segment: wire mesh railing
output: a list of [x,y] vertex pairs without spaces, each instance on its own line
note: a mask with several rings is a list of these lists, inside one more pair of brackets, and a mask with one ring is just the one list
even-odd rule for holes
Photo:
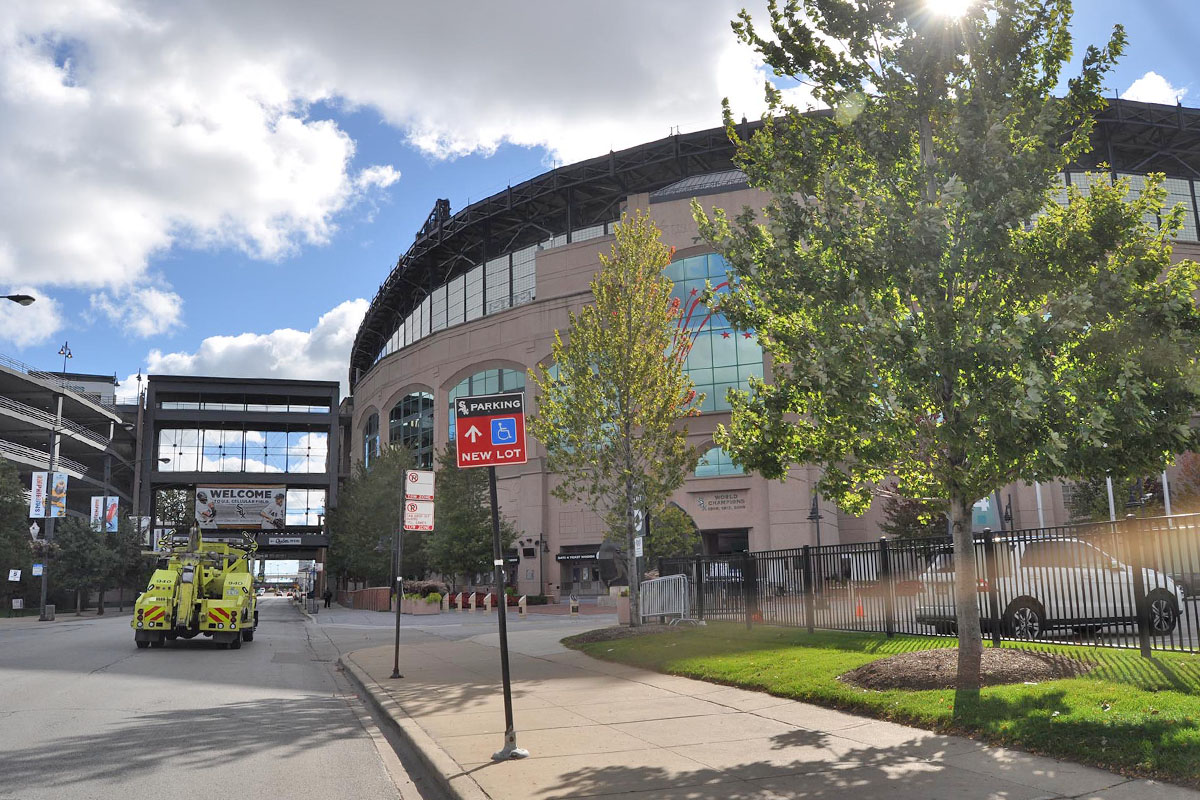
[[661,560],[660,575],[687,575],[696,618],[833,630],[956,636],[959,604],[977,604],[983,635],[995,641],[1031,639],[1112,647],[1137,647],[1146,655],[1157,649],[1200,653],[1200,621],[1196,618],[1200,596],[1200,515],[1180,515],[976,535],[972,551],[977,583],[959,596],[955,555],[949,538],[896,540]]

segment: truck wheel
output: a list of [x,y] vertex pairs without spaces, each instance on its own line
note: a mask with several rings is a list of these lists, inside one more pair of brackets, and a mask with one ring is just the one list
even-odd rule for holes
[[1175,598],[1165,591],[1158,590],[1151,592],[1147,599],[1148,611],[1151,635],[1158,637],[1167,636],[1174,631],[1178,623],[1179,613]]
[[229,642],[216,642],[215,645],[218,649],[229,649]]
[[254,638],[254,629],[244,629],[241,634],[242,641],[247,642],[252,642]]
[[150,643],[147,641],[140,640],[136,640],[135,642],[137,649],[144,649],[148,648]]
[[240,649],[242,642],[240,636],[235,638],[230,642],[228,643],[228,647],[235,650]]
[[165,639],[159,638],[150,642],[150,645],[155,648],[160,648],[165,647],[166,643]]

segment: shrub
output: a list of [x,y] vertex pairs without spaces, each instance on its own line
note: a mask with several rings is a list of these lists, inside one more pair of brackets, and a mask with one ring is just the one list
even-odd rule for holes
[[425,602],[432,604],[440,604],[442,601],[442,594],[436,592],[432,592],[425,596]]

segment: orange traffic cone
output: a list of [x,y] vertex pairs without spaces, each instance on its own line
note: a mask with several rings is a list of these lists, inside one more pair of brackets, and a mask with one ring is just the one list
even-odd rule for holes
[[861,599],[858,599],[855,610],[855,616],[862,619],[865,615]]

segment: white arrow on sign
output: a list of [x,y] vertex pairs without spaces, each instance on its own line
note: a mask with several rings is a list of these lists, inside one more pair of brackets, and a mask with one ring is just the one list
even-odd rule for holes
[[482,435],[482,432],[477,429],[473,424],[464,434],[464,437],[469,438],[472,444],[476,443],[478,437]]

